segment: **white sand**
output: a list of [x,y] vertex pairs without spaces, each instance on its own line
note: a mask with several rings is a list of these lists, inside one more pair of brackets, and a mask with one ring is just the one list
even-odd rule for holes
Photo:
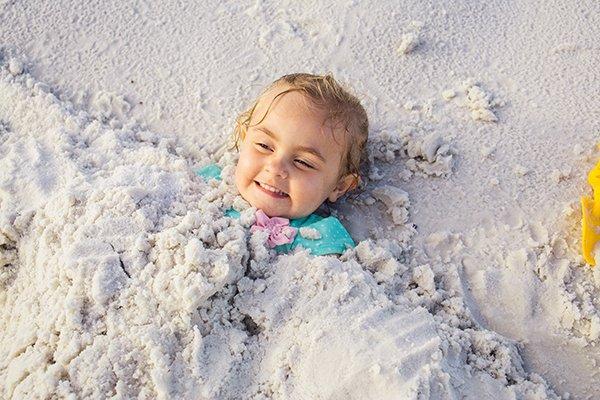
[[[600,273],[584,265],[579,254],[579,195],[589,192],[583,178],[598,157],[592,148],[600,139],[596,94],[600,92],[598,4],[592,1],[575,4],[551,1],[542,8],[526,2],[425,4],[421,2],[305,5],[264,2],[230,5],[183,5],[172,2],[83,6],[63,2],[51,4],[1,3],[0,73],[0,398],[213,398],[217,399],[392,398],[594,398],[599,391],[596,366],[600,359]],[[329,71],[356,86],[372,118],[371,172],[364,192],[334,210],[360,244],[342,257],[311,257],[302,252],[277,258],[267,252],[260,234],[249,237],[252,210],[236,195],[228,178],[235,157],[228,153],[221,160],[226,178],[222,184],[205,183],[193,174],[226,139],[236,113],[268,82],[280,74],[297,70]],[[244,213],[239,221],[221,216],[232,205]]]

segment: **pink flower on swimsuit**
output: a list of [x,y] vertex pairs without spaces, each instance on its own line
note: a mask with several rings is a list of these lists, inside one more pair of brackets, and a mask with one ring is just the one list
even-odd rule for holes
[[289,219],[280,217],[269,217],[260,209],[256,211],[256,222],[251,228],[251,232],[254,232],[258,230],[266,230],[269,234],[267,242],[268,246],[272,248],[278,245],[292,243],[297,233],[297,228],[289,226]]

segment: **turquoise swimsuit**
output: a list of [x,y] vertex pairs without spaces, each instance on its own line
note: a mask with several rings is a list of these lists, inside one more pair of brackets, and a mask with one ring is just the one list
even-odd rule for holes
[[[309,228],[314,229],[319,232],[321,238],[315,239],[304,238],[298,231],[292,243],[276,246],[275,249],[278,253],[287,253],[299,246],[307,249],[312,255],[342,254],[347,248],[355,247],[355,244],[347,231],[338,219],[332,216],[324,217],[314,214],[312,214],[306,217],[290,220],[290,226],[297,228]],[[213,179],[221,180],[221,168],[214,164],[211,164],[195,172],[206,180]],[[229,209],[224,213],[228,216],[234,218],[239,218],[240,213],[233,209]]]

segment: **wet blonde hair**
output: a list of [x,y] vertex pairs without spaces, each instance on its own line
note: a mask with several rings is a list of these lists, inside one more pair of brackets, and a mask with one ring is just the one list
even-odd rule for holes
[[296,73],[283,76],[267,86],[249,108],[244,111],[237,117],[233,137],[236,149],[240,140],[244,139],[256,108],[262,97],[273,88],[280,87],[287,88],[275,96],[263,116],[255,125],[261,123],[268,113],[274,101],[279,97],[293,91],[297,91],[305,95],[312,105],[319,109],[327,111],[327,117],[324,122],[330,121],[334,123],[335,128],[342,126],[346,134],[346,147],[342,160],[339,178],[352,175],[356,178],[350,190],[354,189],[360,183],[360,174],[361,168],[366,161],[366,144],[368,136],[368,116],[358,98],[337,82],[331,74],[319,75],[304,73]]

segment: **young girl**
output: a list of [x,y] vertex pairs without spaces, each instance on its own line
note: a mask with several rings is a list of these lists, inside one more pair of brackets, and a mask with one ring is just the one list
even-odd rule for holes
[[[357,187],[360,179],[359,168],[365,157],[365,146],[368,134],[368,120],[366,112],[356,97],[348,92],[330,75],[316,75],[301,73],[282,76],[267,87],[249,109],[245,111],[237,118],[234,136],[236,147],[239,151],[239,159],[235,171],[235,184],[241,196],[251,205],[257,208],[256,221],[251,230],[267,230],[269,234],[268,244],[279,252],[287,252],[299,246],[307,249],[314,255],[341,254],[348,247],[354,247],[354,242],[337,218],[331,216],[325,218],[313,214],[324,201],[334,202],[347,192]],[[198,171],[199,176],[219,179],[220,169],[213,164]],[[236,217],[236,212],[227,214]]]

